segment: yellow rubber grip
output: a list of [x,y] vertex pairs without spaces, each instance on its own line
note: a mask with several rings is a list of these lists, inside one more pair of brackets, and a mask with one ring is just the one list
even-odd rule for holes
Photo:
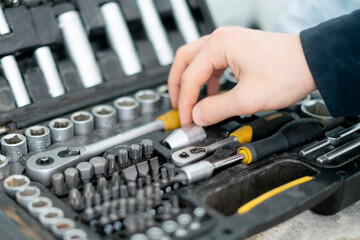
[[250,150],[251,149],[249,149],[245,147],[241,147],[237,150],[237,154],[242,155],[243,157],[243,159],[241,161],[242,163],[247,165],[251,163],[252,161],[252,154]]
[[162,115],[155,119],[158,120],[162,120],[165,126],[164,130],[166,131],[175,129],[180,127],[181,125],[179,116],[178,111],[179,110],[170,110],[170,111]]
[[267,192],[248,202],[239,208],[238,208],[237,212],[238,214],[242,214],[246,213],[258,205],[262,203],[272,197],[288,189],[293,187],[304,183],[309,181],[313,179],[314,178],[310,176],[306,176],[292,181]]
[[252,141],[253,131],[252,127],[250,126],[243,126],[231,133],[229,136],[235,136],[237,139],[239,143],[250,143]]

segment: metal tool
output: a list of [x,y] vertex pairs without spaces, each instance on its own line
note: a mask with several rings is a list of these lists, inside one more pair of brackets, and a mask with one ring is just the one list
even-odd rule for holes
[[1,180],[9,176],[9,168],[7,156],[6,158],[4,155],[0,155],[0,180]]
[[27,186],[25,189],[21,190],[16,193],[16,200],[22,207],[27,208],[29,202],[36,198],[40,197],[41,192],[39,188],[35,186]]
[[3,183],[4,187],[6,193],[12,197],[15,198],[17,192],[22,190],[29,186],[30,182],[30,179],[27,177],[23,175],[10,175],[5,179]]
[[206,139],[207,136],[205,131],[203,127],[202,127],[192,123],[175,130],[166,137],[162,142],[164,144],[170,148],[171,149],[177,149],[188,146],[195,143],[200,142]]
[[323,140],[313,144],[299,151],[299,154],[304,157],[314,152],[326,147],[330,145],[337,147],[341,142],[341,140],[350,135],[360,130],[360,123],[358,123],[354,125],[337,133],[330,134],[326,134],[326,139]]
[[185,184],[191,183],[210,177],[215,170],[236,163],[249,164],[255,162],[268,155],[284,151],[289,149],[306,143],[314,140],[324,135],[324,130],[318,121],[314,119],[299,119],[291,122],[282,127],[276,134],[262,140],[251,143],[245,143],[238,149],[237,154],[224,159],[219,160],[212,162],[205,160],[200,161],[181,168],[181,172],[173,178],[173,182],[181,182]]
[[338,157],[346,153],[359,147],[360,147],[360,137],[359,137],[335,149],[320,156],[316,158],[316,161],[321,164],[329,163],[330,162],[334,160]]
[[56,65],[53,55],[49,47],[48,46],[44,46],[36,49],[34,52],[35,59],[44,77],[45,82],[48,88],[50,96],[54,98],[62,95],[66,92],[63,85],[58,71]]
[[[7,80],[9,84],[15,100],[17,107],[22,107],[27,105],[31,103],[31,101],[26,89],[21,73],[15,58],[12,54],[4,57],[3,56],[0,60],[4,75]],[[2,7],[0,7],[0,35],[8,34],[11,32],[3,11]]]
[[92,157],[89,162],[93,165],[94,173],[95,174],[97,178],[103,177],[105,174],[107,170],[107,160],[105,158],[101,157]]
[[78,185],[80,180],[79,175],[79,173],[77,169],[73,167],[69,167],[64,171],[65,181],[68,187],[68,189],[76,188]]
[[92,49],[79,15],[77,11],[72,10],[60,14],[57,18],[59,23],[59,26],[62,32],[67,52],[72,61],[75,65],[80,77],[82,83],[85,88],[89,88],[102,83],[102,78],[100,70],[97,63]]
[[159,62],[163,66],[168,65],[173,62],[174,55],[173,50],[167,37],[165,29],[162,23],[159,15],[157,12],[154,2],[151,0],[136,0],[141,16],[141,19],[145,29],[148,38],[154,48],[157,57]]
[[73,166],[79,163],[87,160],[92,157],[100,154],[110,148],[128,141],[155,131],[175,129],[180,126],[180,122],[177,110],[173,110],[157,118],[157,120],[139,127],[129,130],[83,147],[61,147],[38,153],[30,157],[26,162],[26,169],[28,176],[46,186],[51,185],[51,177],[54,173],[63,171],[68,167]]
[[189,8],[185,0],[170,0],[170,2],[177,26],[180,32],[184,38],[185,39],[185,43],[189,43],[194,41],[198,39],[200,36],[199,32],[197,28],[194,20],[192,16]]
[[[267,137],[274,133],[281,127],[285,124],[293,120],[292,116],[288,113],[277,113],[262,117],[244,126],[242,126],[230,134],[231,135],[227,138],[219,141],[207,146],[198,147],[196,146],[192,146],[181,149],[177,151],[172,154],[172,159],[175,165],[180,166],[184,166],[189,164],[200,160],[208,156],[214,152],[218,149],[222,147],[235,142],[246,143],[259,140],[265,137]],[[186,142],[183,140],[173,140],[179,142]],[[177,136],[182,139],[185,139],[185,137]]]
[[142,155],[142,150],[140,145],[138,144],[132,144],[129,149],[129,157],[135,162],[139,161],[141,159]]
[[51,208],[53,204],[51,200],[49,198],[43,197],[37,197],[29,202],[27,206],[27,208],[30,214],[36,218],[38,218],[40,214],[44,212],[49,208]]
[[82,162],[76,165],[77,170],[78,169],[80,176],[81,179],[84,184],[89,182],[93,176],[94,174],[94,169],[93,165],[89,162]]
[[163,84],[156,88],[156,90],[159,94],[161,97],[162,104],[160,104],[164,107],[162,108],[169,109],[171,108],[171,103],[170,96],[168,90],[168,86],[167,84]]
[[161,99],[159,95],[158,95],[156,91],[149,89],[144,89],[146,90],[141,90],[135,93],[135,98],[140,104],[140,108],[141,114],[144,114],[156,112],[160,109]]
[[91,111],[95,118],[95,125],[97,129],[106,128],[110,128],[114,127],[117,121],[116,111],[115,108],[109,105],[98,105],[93,108],[92,111]]
[[19,161],[19,160],[22,156],[26,155],[28,151],[26,138],[22,134],[14,133],[12,134],[8,134],[3,137],[0,142],[1,142],[1,146],[2,152],[6,157],[8,157],[9,162],[14,162]]
[[152,153],[153,155],[154,149],[154,144],[152,140],[148,139],[143,139],[142,141],[141,139],[140,146],[141,146],[145,157],[147,158],[151,157]]
[[47,209],[39,215],[39,220],[42,225],[47,228],[50,229],[52,225],[53,225],[60,221],[64,216],[64,214],[62,210],[58,208],[54,207],[52,207]]
[[63,218],[58,221],[58,222],[54,224],[50,227],[51,231],[55,234],[55,236],[61,239],[63,238],[66,232],[70,229],[74,229],[75,227],[75,222],[72,220],[67,218]]
[[132,75],[137,73],[141,71],[142,69],[140,60],[136,51],[135,46],[123,15],[120,8],[119,4],[115,2],[110,2],[103,4],[100,8],[105,25],[107,37],[110,44],[112,48],[116,54],[119,60],[126,75]]
[[61,142],[66,141],[70,139],[74,136],[74,129],[73,124],[69,119],[65,118],[58,118],[49,122],[48,126],[49,126],[51,134],[51,138],[53,142]]
[[79,111],[81,112],[76,112],[72,114],[70,118],[74,125],[74,129],[75,135],[86,135],[90,133],[94,130],[94,119],[93,115],[88,112],[84,111]]
[[136,119],[140,114],[140,104],[132,97],[123,97],[116,99],[113,103],[113,104],[117,110],[118,121],[122,122],[126,121],[130,121]]
[[88,239],[87,236],[86,232],[84,230],[80,229],[77,229],[73,228],[75,229],[70,229],[64,233],[64,238],[62,239],[66,240],[81,239]]
[[51,137],[49,128],[48,128],[44,126],[37,125],[39,126],[34,126],[30,127],[25,130],[25,135],[27,139],[27,142],[29,151],[36,151],[43,150],[50,146],[51,144]]

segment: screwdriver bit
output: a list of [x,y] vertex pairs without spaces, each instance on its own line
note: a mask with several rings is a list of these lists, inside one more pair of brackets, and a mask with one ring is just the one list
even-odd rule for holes
[[142,188],[144,183],[144,179],[140,177],[137,179],[137,186],[140,190]]
[[94,207],[96,215],[99,215],[101,212],[101,197],[100,193],[96,192],[95,195],[95,207]]
[[103,202],[105,203],[110,201],[110,191],[109,190],[105,188],[105,190],[104,188],[102,193],[103,197]]
[[82,199],[80,191],[76,188],[72,188],[69,193],[69,201],[71,206],[75,211],[79,211],[83,209],[84,208],[83,199]]
[[113,186],[111,189],[111,195],[112,199],[118,199],[119,197],[119,187],[117,186]]
[[164,201],[163,204],[163,209],[162,220],[167,220],[171,218],[172,214],[171,209],[171,205],[168,201]]
[[126,217],[127,213],[127,202],[126,198],[120,198],[119,201],[119,209],[118,214],[119,212],[119,217],[122,218]]
[[116,172],[112,175],[111,184],[112,187],[117,187],[119,188],[121,181],[120,175]]
[[65,186],[64,175],[61,173],[56,173],[52,175],[52,185],[53,191],[55,195],[60,196],[64,195],[66,191],[65,190]]
[[108,183],[105,177],[100,177],[97,182],[97,192],[101,193],[102,194],[105,188],[106,189],[108,187]]
[[158,157],[155,157],[149,160],[149,164],[151,169],[152,174],[160,172],[159,171],[159,167],[160,169]]
[[137,179],[138,175],[137,169],[135,165],[128,167],[122,170],[122,173],[126,181],[135,181]]
[[111,203],[107,202],[103,204],[101,210],[101,216],[99,220],[99,224],[102,226],[104,226],[110,222],[110,220],[108,214],[110,206],[110,204]]
[[83,194],[84,192],[84,197],[88,197],[92,200],[94,200],[95,195],[95,191],[96,192],[94,187],[92,183],[89,182],[85,184],[84,187]]
[[97,178],[101,177],[102,176],[106,173],[107,169],[107,160],[105,158],[101,157],[92,157],[89,162],[93,165],[94,169],[94,172]]
[[152,180],[150,175],[147,175],[145,179],[146,183],[147,186],[152,185]]
[[131,162],[138,162],[142,157],[142,150],[140,145],[138,144],[132,144],[130,147],[129,152],[129,156],[133,161]]
[[149,173],[149,166],[147,161],[142,161],[144,162],[141,162],[137,164],[136,164],[138,172],[140,177],[146,177]]
[[161,181],[164,185],[165,184],[168,182],[168,171],[166,167],[162,167],[160,170],[161,176]]
[[112,176],[116,170],[115,155],[111,154],[107,155],[106,158],[108,163],[107,176]]
[[143,189],[139,189],[136,194],[137,209],[140,211],[144,211],[146,207],[146,202],[145,193]]
[[68,189],[74,188],[78,186],[79,182],[79,173],[77,169],[75,168],[68,168],[64,171],[65,181],[68,187]]
[[94,174],[94,169],[92,164],[88,162],[82,162],[78,164],[77,163],[76,167],[78,170],[80,174],[80,177],[83,183],[88,183],[92,178]]
[[123,198],[127,198],[129,196],[128,191],[128,189],[126,185],[122,184],[121,186],[120,184],[120,197]]
[[172,211],[173,214],[176,215],[180,213],[179,197],[178,195],[172,195],[171,199]]
[[113,200],[110,204],[111,208],[110,206],[110,213],[109,218],[111,222],[116,222],[114,221],[118,220],[118,216],[117,212],[118,202],[117,200]]
[[128,213],[130,214],[134,214],[136,210],[136,199],[133,197],[129,197],[128,200]]
[[154,149],[154,144],[152,140],[148,139],[143,139],[140,143],[140,147],[141,145],[143,150],[145,158],[150,158],[153,153]]
[[160,183],[155,183],[153,184],[154,188],[154,200],[155,204],[161,204],[162,196],[161,192]]
[[129,182],[128,184],[127,182],[128,192],[129,192],[129,196],[134,197],[136,194],[137,189],[136,184],[135,182]]
[[163,166],[164,168],[165,166],[168,171],[168,176],[170,180],[175,176],[175,165],[171,163],[167,163],[163,164]]
[[127,165],[129,163],[128,154],[128,150],[126,149],[120,149],[118,152],[118,163],[119,167],[123,167]]

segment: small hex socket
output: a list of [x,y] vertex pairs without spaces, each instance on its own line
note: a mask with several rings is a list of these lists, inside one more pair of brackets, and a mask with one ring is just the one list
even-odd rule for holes
[[53,206],[52,202],[49,198],[43,197],[37,197],[39,198],[35,198],[28,203],[27,208],[31,215],[35,217],[36,218],[38,218],[41,213],[46,212],[47,209],[52,207]]
[[158,111],[160,108],[161,99],[159,95],[156,91],[148,89],[144,90],[141,90],[135,93],[135,98],[140,104],[141,114],[153,113],[154,112]]
[[51,231],[55,234],[55,236],[62,239],[67,231],[70,229],[76,228],[75,227],[75,222],[72,220],[67,218],[63,218],[58,221],[58,222],[54,224],[50,227]]
[[34,151],[43,150],[45,149],[51,145],[51,139],[50,132],[49,128],[48,128],[44,126],[34,126],[27,128],[25,131],[25,135],[27,139],[27,142],[29,151]]
[[8,175],[9,177],[9,169],[8,160],[4,155],[0,155],[0,180],[1,180],[7,177]]
[[1,140],[1,147],[3,155],[4,155],[8,158],[9,162],[14,162],[19,161],[19,160],[22,156],[26,155],[28,151],[26,138],[22,134],[14,133],[12,134],[8,134],[4,136]]
[[29,186],[30,182],[30,179],[27,177],[23,175],[11,175],[5,179],[3,185],[4,183],[5,192],[9,195],[14,198],[15,197],[17,192],[22,190]]
[[64,214],[62,210],[58,208],[54,207],[52,207],[47,209],[39,215],[39,220],[43,226],[49,229],[51,228],[51,226],[55,224],[59,221],[64,217]]
[[70,118],[74,125],[74,129],[75,135],[86,135],[90,133],[94,130],[94,119],[93,115],[88,112],[84,111],[79,111],[81,112],[76,112],[72,114]]
[[117,121],[116,110],[115,108],[109,105],[98,105],[93,108],[92,111],[91,111],[95,119],[95,125],[97,129],[106,128],[110,128],[114,127]]
[[24,189],[17,192],[16,195],[16,200],[21,206],[25,208],[27,207],[29,202],[36,198],[40,197],[41,192],[39,188],[35,186],[29,186]]
[[86,232],[85,231],[80,229],[77,229],[73,228],[75,229],[70,229],[65,232],[64,237],[63,239],[66,240],[72,240],[76,239],[83,240],[88,239],[87,236]]
[[51,138],[53,142],[61,142],[66,141],[74,137],[74,128],[73,124],[69,119],[63,118],[58,118],[51,121],[50,120],[49,126],[51,133]]
[[73,188],[78,186],[80,179],[78,169],[76,168],[70,167],[72,168],[68,168],[64,171],[65,181],[68,186],[69,189]]
[[170,96],[168,90],[168,85],[166,84],[162,85],[155,89],[159,94],[161,97],[161,103],[163,108],[170,109],[171,107],[171,103]]
[[140,104],[132,97],[123,97],[116,99],[113,103],[113,104],[117,110],[118,121],[121,122],[130,121],[135,119],[139,117],[140,113]]

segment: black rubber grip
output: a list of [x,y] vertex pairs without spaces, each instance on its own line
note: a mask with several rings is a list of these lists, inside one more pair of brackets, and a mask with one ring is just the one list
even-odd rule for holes
[[247,125],[251,126],[253,131],[252,142],[257,141],[264,138],[269,136],[275,133],[282,127],[287,123],[295,119],[288,113],[286,112],[278,112],[280,113],[271,114],[267,116],[265,116],[255,120]]
[[324,136],[325,130],[320,124],[318,120],[314,119],[306,119],[295,120],[289,123],[284,126],[275,134],[269,137],[259,141],[245,144],[241,147],[248,148],[251,152],[252,158],[251,162],[255,162],[264,157],[272,154],[285,151],[294,147],[302,145],[315,140],[319,138]]

